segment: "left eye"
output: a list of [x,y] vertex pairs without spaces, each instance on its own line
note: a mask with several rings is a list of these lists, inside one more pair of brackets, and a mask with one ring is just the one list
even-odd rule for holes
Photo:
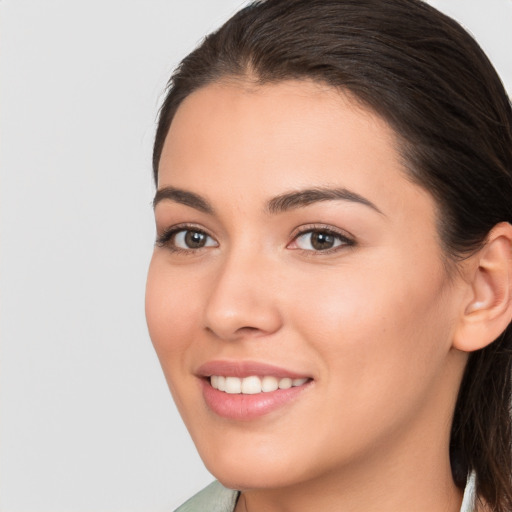
[[339,234],[327,231],[317,230],[311,230],[301,234],[295,238],[294,243],[295,247],[300,249],[312,251],[324,251],[344,245],[352,245],[351,241],[347,238]]
[[173,235],[172,244],[174,246],[181,249],[198,249],[206,247],[216,246],[216,242],[212,238],[202,231],[190,229],[184,229],[179,231],[178,231]]

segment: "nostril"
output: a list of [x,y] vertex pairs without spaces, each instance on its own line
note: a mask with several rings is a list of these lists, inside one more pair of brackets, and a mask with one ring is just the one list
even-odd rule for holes
[[248,326],[246,327],[242,327],[237,330],[238,333],[243,334],[248,334],[259,331],[259,329],[255,327]]
[[[247,337],[253,337],[260,334],[262,335],[269,334],[264,331],[256,327],[249,326],[245,326],[236,329],[232,333],[230,337],[234,339],[238,338]],[[205,330],[216,337],[220,337],[224,338],[228,336],[219,334],[216,330],[206,325]]]

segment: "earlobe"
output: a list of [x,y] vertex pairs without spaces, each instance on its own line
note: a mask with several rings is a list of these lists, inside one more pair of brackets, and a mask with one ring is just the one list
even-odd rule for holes
[[490,231],[485,246],[470,258],[473,262],[469,284],[470,291],[454,337],[453,347],[462,351],[471,352],[483,348],[494,341],[507,327],[512,319],[512,224],[504,222],[498,224]]

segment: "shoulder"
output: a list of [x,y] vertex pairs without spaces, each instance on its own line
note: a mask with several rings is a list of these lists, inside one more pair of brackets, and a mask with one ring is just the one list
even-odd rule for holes
[[238,491],[228,489],[223,486],[217,481],[215,481],[195,495],[174,511],[177,512],[233,512],[239,494]]

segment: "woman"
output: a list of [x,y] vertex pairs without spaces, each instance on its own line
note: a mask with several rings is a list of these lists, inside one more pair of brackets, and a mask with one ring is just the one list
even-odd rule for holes
[[205,464],[219,480],[179,509],[218,511],[427,511],[512,510],[510,401],[512,289],[512,113],[508,97],[489,61],[471,37],[456,23],[419,0],[270,0],[245,7],[187,57],[173,76],[160,115],[154,148],[156,245],[148,276],[146,311],[150,334],[174,399]]

